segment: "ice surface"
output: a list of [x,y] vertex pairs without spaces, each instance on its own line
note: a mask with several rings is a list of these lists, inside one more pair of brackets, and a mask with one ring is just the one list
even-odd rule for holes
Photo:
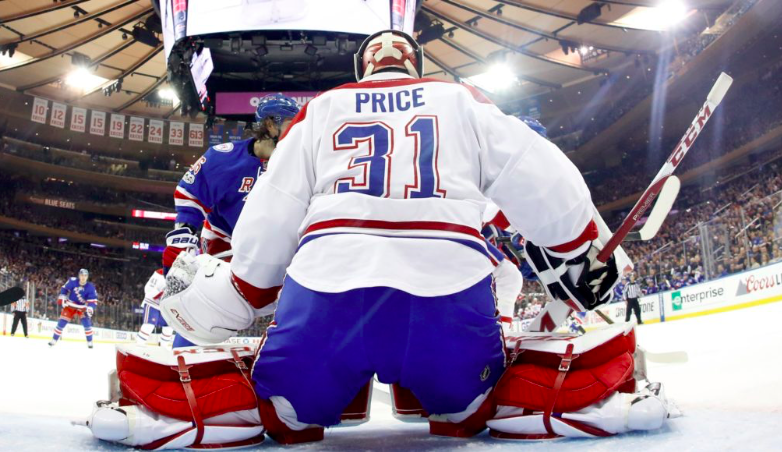
[[[782,301],[762,306],[672,322],[642,326],[639,330],[639,343],[654,352],[686,350],[690,359],[686,364],[649,364],[650,377],[665,384],[669,395],[675,400],[686,416],[670,422],[660,431],[593,440],[564,440],[524,443],[495,441],[485,434],[471,440],[430,437],[426,424],[401,423],[391,417],[387,398],[380,387],[372,406],[372,421],[361,426],[329,429],[324,442],[289,448],[285,450],[519,450],[533,451],[554,449],[566,451],[625,451],[776,450],[782,450],[782,361],[777,358],[782,341],[778,319],[782,318]],[[71,425],[69,420],[90,414],[92,401],[107,398],[107,372],[114,367],[113,345],[98,344],[90,351],[83,342],[63,342],[50,349],[44,340],[0,337],[0,451],[114,451],[128,449],[94,440],[86,428]],[[277,447],[273,441],[268,440],[258,448]]]

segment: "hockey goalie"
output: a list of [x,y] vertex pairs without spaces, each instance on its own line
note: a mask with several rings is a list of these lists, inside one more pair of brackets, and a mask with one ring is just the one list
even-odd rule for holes
[[[116,401],[97,405],[88,423],[96,437],[143,448],[232,447],[259,442],[265,434],[282,445],[323,440],[324,428],[339,424],[344,410],[371,378],[406,389],[421,403],[433,435],[469,438],[489,428],[497,438],[522,439],[607,435],[661,427],[671,409],[660,386],[643,381],[633,327],[615,326],[581,336],[535,333],[504,338],[491,278],[498,261],[480,232],[486,200],[494,201],[524,238],[527,258],[552,298],[580,312],[609,301],[619,273],[615,256],[602,263],[595,258],[602,246],[589,192],[578,170],[557,147],[514,117],[508,116],[471,87],[423,77],[423,51],[412,37],[398,31],[382,31],[366,39],[355,57],[357,81],[318,95],[297,114],[271,159],[268,172],[255,183],[233,233],[233,260],[228,263],[206,255],[177,257],[188,288],[161,301],[162,317],[184,338],[200,346],[155,354],[130,347],[118,349]],[[257,354],[220,344],[271,311],[276,315]]]

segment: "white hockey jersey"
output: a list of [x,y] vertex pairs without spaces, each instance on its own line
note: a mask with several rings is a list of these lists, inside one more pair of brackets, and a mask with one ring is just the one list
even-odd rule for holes
[[145,305],[150,305],[157,308],[159,305],[160,299],[166,287],[166,280],[162,269],[157,269],[152,275],[144,287],[144,299],[142,303],[142,307]]
[[251,192],[234,231],[234,256],[231,266],[237,286],[246,296],[255,289],[276,291],[286,274],[307,288],[324,292],[340,292],[362,287],[389,286],[420,296],[439,296],[465,290],[490,274],[497,262],[487,249],[480,231],[487,197],[497,204],[522,236],[542,246],[563,246],[580,237],[594,215],[589,192],[578,170],[555,145],[535,133],[515,117],[507,116],[477,91],[463,85],[431,79],[415,79],[399,73],[380,73],[324,93],[306,104],[280,141],[265,173]]

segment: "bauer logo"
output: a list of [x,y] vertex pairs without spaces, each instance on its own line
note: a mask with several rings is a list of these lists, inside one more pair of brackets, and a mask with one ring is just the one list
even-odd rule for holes
[[682,309],[682,302],[681,293],[680,291],[676,291],[672,293],[672,306],[674,311],[677,311]]

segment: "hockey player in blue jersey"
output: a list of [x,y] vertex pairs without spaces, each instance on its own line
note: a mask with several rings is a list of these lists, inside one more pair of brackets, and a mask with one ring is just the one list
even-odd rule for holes
[[[255,182],[263,173],[280,137],[287,129],[299,108],[294,100],[282,94],[274,94],[265,97],[260,101],[255,114],[254,137],[236,142],[222,144],[209,148],[205,154],[194,163],[179,183],[174,194],[177,215],[175,229],[166,235],[166,248],[163,255],[163,266],[166,273],[180,252],[185,251],[195,253],[198,248],[199,241],[196,235],[201,224],[201,251],[230,261],[231,249],[231,236],[246,199]],[[178,335],[174,340],[174,348],[191,345]]]
[[163,257],[163,265],[166,272],[181,251],[196,251],[198,247],[197,231],[203,225],[201,232],[201,250],[211,255],[229,255],[232,232],[247,197],[254,184],[264,171],[279,138],[299,109],[294,100],[281,94],[274,94],[262,98],[256,110],[255,137],[232,143],[225,143],[209,148],[204,155],[195,162],[179,183],[174,194],[177,215],[175,229],[166,236],[166,247]]
[[95,312],[97,304],[97,293],[93,284],[88,282],[89,276],[89,272],[85,269],[81,269],[78,274],[78,277],[71,277],[62,287],[58,300],[62,307],[62,312],[54,332],[53,338],[49,343],[50,346],[54,346],[60,338],[66,325],[69,323],[74,316],[81,317],[81,322],[84,328],[87,342],[89,348],[93,348],[93,338],[92,323],[91,319]]

